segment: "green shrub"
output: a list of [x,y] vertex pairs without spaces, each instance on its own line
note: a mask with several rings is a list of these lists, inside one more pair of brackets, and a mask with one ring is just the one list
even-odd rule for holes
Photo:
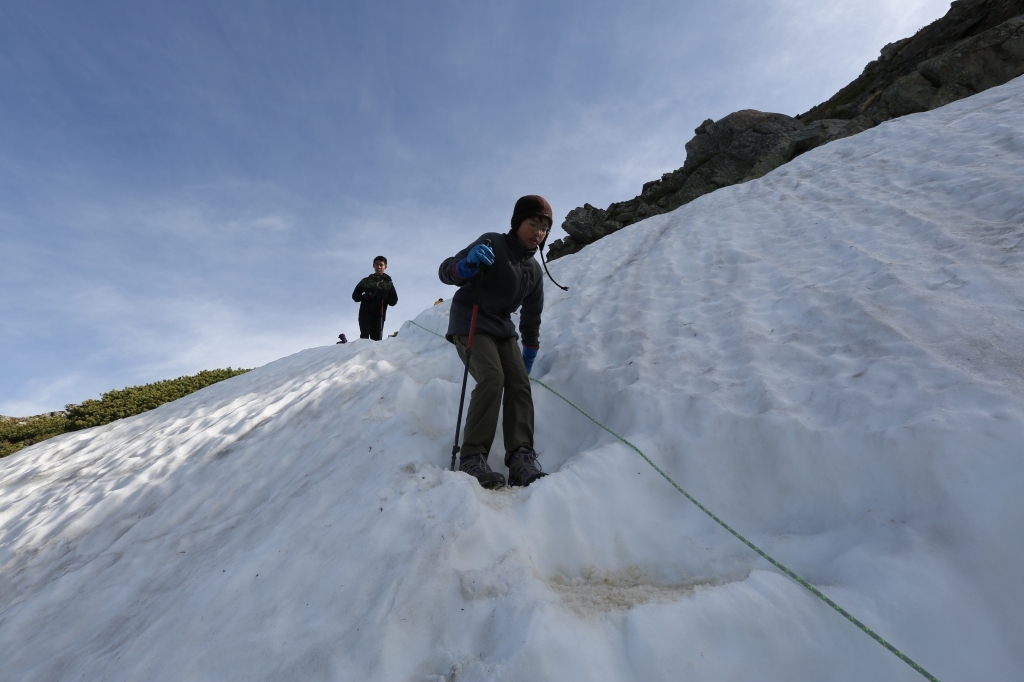
[[202,371],[195,375],[117,390],[112,390],[104,394],[100,400],[87,400],[77,405],[66,405],[65,412],[68,423],[67,431],[72,431],[101,425],[153,409],[165,403],[173,401],[220,381],[233,377],[248,371],[243,369],[234,370],[230,368],[224,369]]
[[21,419],[15,418],[6,418],[0,419],[0,457],[6,456],[21,449],[65,432],[66,422],[64,414],[60,412],[56,412]]
[[64,411],[24,418],[0,418],[0,457],[6,456],[23,448],[63,433],[106,424],[119,419],[136,415],[185,396],[220,381],[245,373],[247,369],[229,369],[205,370],[194,375],[111,391],[103,394],[100,400],[87,400],[80,404],[68,404]]

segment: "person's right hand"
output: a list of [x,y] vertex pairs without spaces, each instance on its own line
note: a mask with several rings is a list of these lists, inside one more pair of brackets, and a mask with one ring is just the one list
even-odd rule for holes
[[487,244],[478,244],[469,251],[466,259],[468,263],[476,267],[483,265],[489,266],[493,264],[495,259],[493,250]]
[[456,263],[455,270],[456,275],[459,279],[464,280],[474,277],[478,272],[477,268],[469,264],[465,257]]

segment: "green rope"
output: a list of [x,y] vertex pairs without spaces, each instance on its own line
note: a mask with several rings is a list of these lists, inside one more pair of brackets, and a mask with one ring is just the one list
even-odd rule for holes
[[426,328],[412,320],[408,320],[409,323],[423,330],[440,338],[447,340],[445,336]]
[[[531,377],[531,381],[543,387],[575,409],[592,422],[616,438],[634,451],[671,485],[708,516],[764,559],[830,606],[865,633],[931,682],[940,682],[931,674],[829,598],[807,581],[763,551],[720,519],[681,487],[636,446],[599,421],[554,389],[537,379]],[[412,324],[438,336],[444,337],[410,320]]]

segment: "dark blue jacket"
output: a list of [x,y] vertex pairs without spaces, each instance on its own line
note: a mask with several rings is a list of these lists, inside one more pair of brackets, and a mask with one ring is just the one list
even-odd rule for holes
[[[535,259],[536,249],[528,249],[511,233],[486,233],[454,256],[444,260],[439,269],[439,278],[443,283],[460,286],[452,299],[449,326],[446,336],[450,342],[454,335],[469,335],[474,299],[474,281],[483,274],[484,280],[481,288],[476,332],[486,334],[498,340],[517,337],[510,315],[521,307],[519,331],[525,346],[539,347],[539,332],[544,295],[541,268]],[[454,267],[476,245],[486,240],[490,240],[495,256],[494,264],[474,277],[463,280],[458,277]]]

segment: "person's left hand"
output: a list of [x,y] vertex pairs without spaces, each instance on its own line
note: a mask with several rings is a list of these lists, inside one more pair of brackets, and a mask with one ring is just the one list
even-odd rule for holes
[[530,374],[534,362],[538,353],[539,349],[538,347],[534,347],[524,346],[522,354],[525,367],[528,375]]

